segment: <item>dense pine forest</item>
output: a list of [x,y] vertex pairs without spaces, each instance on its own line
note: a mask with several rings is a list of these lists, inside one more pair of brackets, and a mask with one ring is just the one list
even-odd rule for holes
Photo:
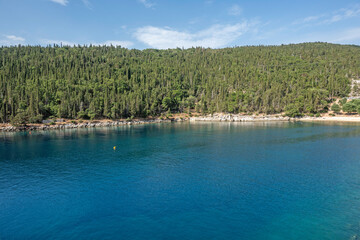
[[306,43],[278,46],[256,46],[215,49],[200,48],[159,50],[153,49],[139,50],[108,46],[50,46],[46,47],[32,46],[0,47],[0,122],[9,122],[15,119],[24,119],[29,122],[38,122],[49,117],[94,119],[103,118],[115,119],[122,118],[156,116],[165,112],[183,112],[196,111],[202,113],[224,112],[235,113],[243,112],[248,113],[256,112],[269,114],[283,112],[294,115],[327,111],[330,102],[335,98],[346,97],[350,91],[350,82],[352,78],[360,78],[360,46],[337,45],[324,43]]

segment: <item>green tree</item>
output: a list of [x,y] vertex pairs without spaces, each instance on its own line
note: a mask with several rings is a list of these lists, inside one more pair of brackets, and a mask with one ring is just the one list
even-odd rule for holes
[[[305,43],[277,46],[250,46],[220,49],[200,48],[156,50],[152,49],[139,50],[104,46],[76,46],[72,47],[50,46],[22,46],[0,47],[0,122],[8,122],[22,112],[26,112],[28,116],[27,121],[39,121],[41,114],[44,119],[54,116],[66,118],[119,118],[155,116],[165,111],[181,112],[188,108],[204,113],[223,112],[233,112],[286,113],[293,116],[309,113],[315,113],[327,111],[331,99],[348,97],[351,89],[350,79],[360,76],[360,52],[360,48],[356,46],[321,43]],[[340,101],[341,106],[346,103],[346,98]]]
[[162,102],[162,106],[165,110],[170,111],[172,107],[173,103],[172,99],[169,97],[165,97]]

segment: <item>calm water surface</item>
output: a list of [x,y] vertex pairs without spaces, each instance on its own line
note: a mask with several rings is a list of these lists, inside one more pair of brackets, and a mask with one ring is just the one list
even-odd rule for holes
[[0,239],[310,239],[357,239],[360,235],[360,125],[335,125],[308,123],[176,123],[106,128],[24,133],[0,133]]

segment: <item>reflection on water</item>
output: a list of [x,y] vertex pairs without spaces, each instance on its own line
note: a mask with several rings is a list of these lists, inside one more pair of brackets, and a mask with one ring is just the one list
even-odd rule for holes
[[268,122],[246,123],[201,123],[177,123],[49,131],[39,131],[16,133],[0,133],[0,239],[86,239],[113,238],[136,239],[317,239],[349,239],[360,234],[360,170],[360,129],[358,124]]

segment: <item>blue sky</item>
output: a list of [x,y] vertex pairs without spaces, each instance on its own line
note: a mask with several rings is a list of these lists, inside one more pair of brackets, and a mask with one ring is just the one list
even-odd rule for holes
[[255,1],[217,0],[87,0],[0,0],[0,45],[44,45],[56,43],[72,44],[120,45],[124,47],[141,49],[148,48],[154,48],[163,49],[181,47],[188,48],[194,46],[217,48],[248,45],[272,45],[319,41],[335,43],[360,45],[360,1],[304,0],[300,1],[270,0]]

